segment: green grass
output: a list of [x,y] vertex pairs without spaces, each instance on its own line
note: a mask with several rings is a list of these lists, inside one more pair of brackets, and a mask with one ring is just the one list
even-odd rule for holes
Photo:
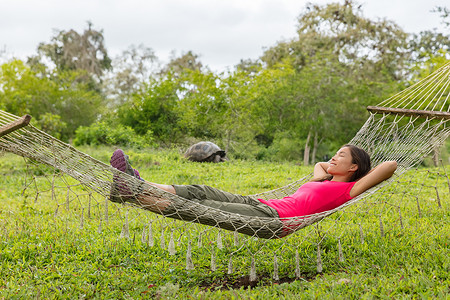
[[[326,299],[423,298],[450,299],[450,264],[449,245],[450,237],[449,190],[446,177],[437,175],[441,170],[410,172],[381,192],[289,237],[272,241],[256,240],[239,234],[237,245],[233,234],[196,224],[186,223],[160,217],[142,210],[108,203],[108,219],[105,219],[105,199],[79,186],[72,186],[68,193],[66,186],[77,184],[74,180],[64,177],[46,166],[28,167],[21,158],[8,154],[0,158],[0,169],[4,175],[0,179],[0,299],[43,298],[49,299],[98,298],[116,299],[157,298],[229,299],[312,298]],[[150,181],[164,183],[191,184],[198,183],[207,184],[232,192],[251,194],[282,186],[309,173],[311,169],[288,163],[275,163],[235,160],[220,164],[198,164],[185,161],[179,151],[131,150],[127,152],[143,177]],[[81,148],[81,150],[108,164],[112,148]],[[195,270],[186,270],[186,252],[190,239]],[[252,255],[255,259],[258,282],[248,283]],[[272,280],[274,252],[278,259],[280,280]],[[317,243],[320,244],[323,272],[317,273]],[[301,278],[295,278],[295,250],[299,254]],[[171,234],[175,239],[176,252],[173,256],[167,250]],[[227,264],[231,254],[235,272],[231,275],[227,275]],[[129,225],[129,238],[122,238],[124,223]],[[153,245],[149,245],[148,234],[150,221],[152,225]],[[339,261],[338,242],[342,245],[344,261]],[[211,256],[215,258],[216,271],[211,270]],[[435,185],[442,205],[438,206]],[[219,249],[218,234],[224,247]],[[51,187],[54,180],[57,188],[52,191]],[[29,187],[23,192],[25,183]]]

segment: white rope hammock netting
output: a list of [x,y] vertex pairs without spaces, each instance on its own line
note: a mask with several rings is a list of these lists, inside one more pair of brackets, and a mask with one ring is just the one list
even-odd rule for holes
[[[29,118],[21,118],[0,110],[0,150],[24,157],[29,167],[25,183],[24,195],[33,196],[36,203],[43,202],[52,204],[55,218],[62,221],[66,226],[77,224],[84,228],[96,228],[97,234],[114,234],[114,228],[121,224],[120,237],[130,237],[130,227],[135,240],[137,230],[143,243],[152,247],[160,247],[172,255],[183,251],[186,258],[186,266],[188,270],[195,268],[195,254],[204,253],[197,249],[206,248],[211,258],[211,270],[217,269],[216,251],[227,252],[227,273],[234,273],[236,263],[250,266],[250,280],[256,277],[255,257],[272,257],[263,261],[273,263],[273,278],[278,278],[278,262],[281,258],[287,265],[294,266],[296,277],[300,276],[300,262],[315,256],[318,272],[322,269],[321,250],[328,236],[336,237],[339,259],[343,259],[343,248],[341,238],[345,232],[359,232],[360,239],[364,241],[364,231],[359,220],[369,217],[378,220],[373,223],[384,236],[386,223],[394,223],[404,228],[402,205],[407,201],[415,201],[419,217],[425,208],[420,200],[424,189],[432,190],[436,197],[436,205],[447,210],[450,186],[444,164],[439,171],[429,171],[415,168],[433,151],[437,150],[444,144],[450,133],[449,125],[450,64],[447,64],[423,80],[374,107],[369,107],[370,117],[350,142],[364,149],[371,155],[373,166],[387,160],[398,161],[398,169],[392,178],[372,188],[338,208],[314,215],[283,219],[251,217],[220,211],[163,191],[117,170],[106,164],[87,155],[28,124]],[[308,176],[281,188],[252,196],[264,199],[278,199],[292,194],[312,176]],[[110,202],[111,195],[128,199],[142,193],[156,200],[150,205],[143,205],[138,199],[133,205]],[[132,194],[125,195],[122,189],[117,189],[117,180],[126,184]],[[409,170],[414,173],[404,182],[402,175]],[[318,249],[313,254],[306,250],[312,246]]]

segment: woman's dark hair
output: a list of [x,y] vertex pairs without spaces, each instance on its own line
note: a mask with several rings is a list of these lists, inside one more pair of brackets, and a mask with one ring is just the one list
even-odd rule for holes
[[[345,147],[349,148],[352,158],[352,163],[357,165],[359,168],[355,171],[350,179],[350,182],[356,181],[361,178],[365,176],[371,169],[371,162],[370,157],[368,153],[362,149],[356,146],[348,144],[341,147],[341,148]],[[313,177],[312,181],[319,181],[332,180],[333,176],[330,174],[326,174],[323,178],[315,179]]]
[[353,176],[350,178],[350,182],[356,181],[361,178],[365,176],[371,169],[371,162],[370,157],[368,153],[362,149],[356,146],[349,144],[342,146],[349,148],[351,153],[352,159],[352,163],[357,165],[358,169],[354,172]]

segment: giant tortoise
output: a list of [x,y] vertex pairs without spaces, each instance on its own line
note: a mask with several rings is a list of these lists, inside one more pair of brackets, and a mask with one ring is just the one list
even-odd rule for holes
[[209,162],[218,163],[227,160],[225,151],[221,149],[215,144],[211,142],[207,141],[202,141],[191,146],[186,150],[185,156],[188,160],[196,162]]

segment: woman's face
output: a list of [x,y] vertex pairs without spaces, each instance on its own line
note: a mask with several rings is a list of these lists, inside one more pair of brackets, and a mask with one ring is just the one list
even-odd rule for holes
[[353,160],[350,149],[347,147],[343,147],[332,157],[329,168],[327,170],[328,173],[334,176],[336,175],[343,176],[349,175],[357,170],[358,166],[352,162]]

